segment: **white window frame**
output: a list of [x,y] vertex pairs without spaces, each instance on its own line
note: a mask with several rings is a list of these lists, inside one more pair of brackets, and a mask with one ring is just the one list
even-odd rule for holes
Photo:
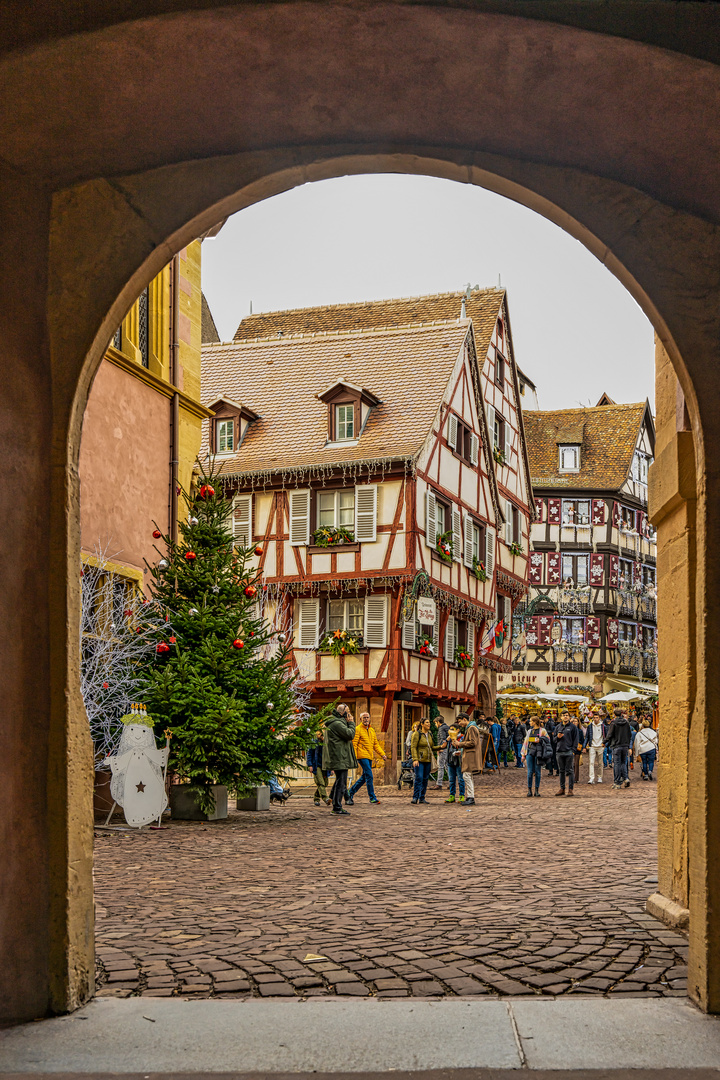
[[[343,527],[350,528],[354,528],[356,513],[356,491],[352,488],[340,488],[332,490],[321,490],[317,492],[316,507],[316,528],[341,528],[339,520],[339,495],[349,493],[353,496],[352,517],[352,521]],[[333,524],[321,526],[320,519],[321,508],[320,507],[321,497],[333,495]]]
[[[215,453],[217,456],[234,454],[237,449],[235,434],[235,419],[233,418],[215,420]],[[227,432],[225,432],[226,444],[225,450],[221,448],[221,441],[223,428],[227,428],[229,424],[232,432],[232,444],[228,449],[227,444]]]
[[[335,410],[334,442],[353,442],[357,437],[355,430],[355,404],[351,402],[338,404],[334,406]],[[348,420],[346,411],[344,422],[340,418],[340,410],[350,410],[352,431],[349,435],[347,433]],[[341,424],[344,424],[346,434],[340,435],[341,428]]]
[[[365,622],[365,610],[362,598],[356,599],[344,599],[340,600],[328,599],[326,609],[326,632],[329,634],[334,633],[336,628],[354,632],[358,631],[362,634],[364,640]],[[343,604],[342,622],[342,626],[338,627],[331,627],[330,622],[330,612],[332,604]],[[360,627],[351,628],[349,622],[350,617],[349,608],[350,604],[359,604],[361,608],[361,623]]]
[[[558,448],[558,455],[559,471],[563,473],[577,473],[580,471],[581,451],[581,447],[577,445],[567,444],[561,444]],[[564,464],[564,455],[571,452],[574,456],[574,464],[570,466]]]

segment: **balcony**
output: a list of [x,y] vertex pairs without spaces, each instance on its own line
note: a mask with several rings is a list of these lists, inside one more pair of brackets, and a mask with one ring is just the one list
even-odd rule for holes
[[588,670],[588,647],[584,645],[562,642],[553,646],[553,671],[582,672]]
[[643,677],[649,679],[654,682],[657,682],[658,676],[657,651],[653,650],[645,650],[642,655],[642,667]]
[[630,589],[618,589],[617,596],[617,612],[619,616],[625,616],[635,619],[637,614],[637,597],[634,591]]
[[619,664],[620,670],[624,673],[640,678],[642,673],[643,661],[642,651],[633,644],[621,642],[618,646]]
[[590,586],[577,586],[573,584],[569,586],[562,586],[557,589],[557,607],[559,615],[587,615],[593,613],[592,591]]
[[657,600],[648,596],[642,596],[640,603],[641,616],[643,620],[651,621],[655,622],[657,617]]

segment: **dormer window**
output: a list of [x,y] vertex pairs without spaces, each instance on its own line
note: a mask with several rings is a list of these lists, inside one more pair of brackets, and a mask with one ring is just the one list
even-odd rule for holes
[[372,409],[380,404],[379,399],[368,390],[339,378],[325,391],[317,395],[318,399],[326,405],[328,410],[328,443],[356,442],[361,435]]
[[355,404],[335,405],[335,441],[343,441],[355,439]]
[[228,420],[221,420],[216,423],[216,454],[231,453],[234,449],[235,437],[235,422],[233,418]]
[[579,472],[580,466],[580,446],[574,445],[561,445],[559,448],[559,470],[562,472]]

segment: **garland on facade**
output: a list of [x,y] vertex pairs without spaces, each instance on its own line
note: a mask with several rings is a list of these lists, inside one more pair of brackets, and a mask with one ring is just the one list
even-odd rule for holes
[[406,585],[410,580],[410,575],[384,574],[359,577],[328,579],[321,581],[300,579],[295,581],[266,583],[261,587],[267,600],[275,600],[290,596],[301,596],[312,597],[330,593],[345,595],[353,593],[357,596],[376,587],[393,590]]
[[527,588],[525,584],[514,577],[512,577],[498,569],[496,572],[497,580],[497,585],[502,588],[513,598],[518,600],[527,594]]
[[273,489],[285,490],[288,486],[293,488],[319,480],[324,487],[328,482],[335,483],[341,476],[343,485],[349,478],[355,482],[360,478],[370,479],[375,475],[382,484],[387,472],[401,465],[405,475],[415,475],[417,465],[414,457],[403,456],[340,462],[292,466],[281,465],[276,467],[224,474],[219,478],[224,488],[241,486],[251,491]]
[[512,665],[510,661],[503,660],[490,657],[479,657],[478,662],[479,666],[502,673],[512,673]]

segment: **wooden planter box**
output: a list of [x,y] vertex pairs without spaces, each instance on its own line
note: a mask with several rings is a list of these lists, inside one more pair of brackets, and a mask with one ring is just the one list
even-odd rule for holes
[[225,819],[228,815],[228,794],[227,787],[220,785],[214,785],[212,789],[215,800],[214,810],[208,814],[204,814],[199,807],[196,793],[190,790],[190,785],[182,784],[175,784],[170,787],[170,805],[172,818],[178,820],[199,820],[204,821]]

